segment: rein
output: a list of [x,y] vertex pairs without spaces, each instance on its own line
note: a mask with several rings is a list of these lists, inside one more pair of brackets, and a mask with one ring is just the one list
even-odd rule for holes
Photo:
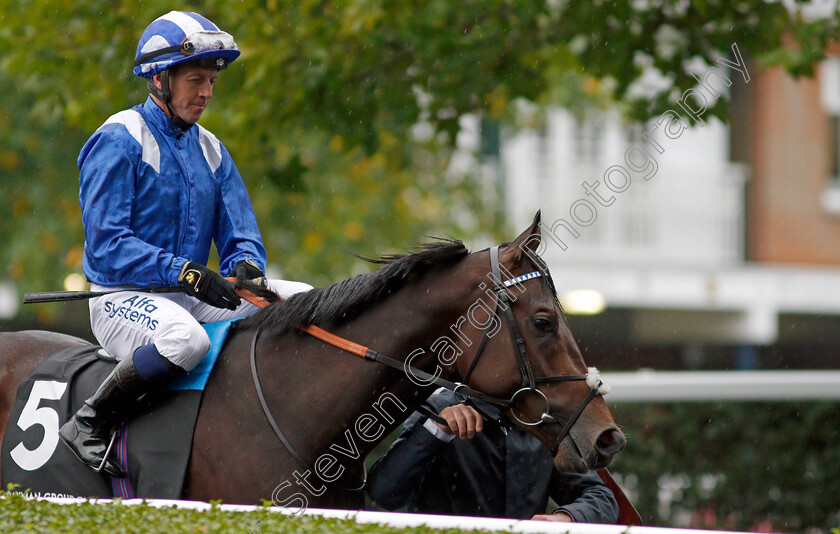
[[[539,270],[504,281],[502,280],[499,259],[499,246],[490,248],[490,262],[495,295],[494,316],[499,315],[499,309],[503,312],[511,339],[515,358],[523,379],[521,388],[508,399],[492,396],[469,387],[467,383],[490,337],[490,324],[485,330],[462,382],[453,382],[431,374],[378,352],[370,348],[338,336],[315,325],[294,326],[300,330],[337,348],[363,358],[403,371],[411,370],[414,376],[467,397],[476,398],[503,408],[510,409],[511,416],[519,423],[525,426],[535,426],[545,423],[561,423],[550,412],[550,403],[546,395],[537,388],[537,384],[585,380],[591,389],[582,402],[567,420],[550,451],[551,456],[556,455],[560,445],[591,400],[597,395],[607,394],[609,387],[601,381],[596,368],[590,368],[588,374],[535,377],[526,351],[524,339],[518,328],[510,305],[512,300],[507,288],[534,278],[547,276],[544,271]],[[264,413],[276,435],[298,464],[308,471],[312,472],[311,466],[299,455],[278,426],[266,402],[258,376],[256,364],[256,345],[261,330],[257,329],[252,340],[250,351],[251,370],[257,394]],[[537,422],[530,422],[521,420],[512,409],[518,396],[525,393],[535,393],[542,397],[545,403],[545,409]],[[258,307],[265,308],[270,302],[246,290],[239,289],[239,295]],[[361,485],[354,488],[349,488],[324,480],[324,484],[346,491],[358,492],[363,490],[367,481],[366,470]]]
[[[309,465],[297,452],[280,429],[267,404],[259,379],[256,364],[256,346],[259,335],[259,328],[255,333],[251,343],[250,354],[250,362],[252,374],[258,398],[264,413],[269,423],[277,436],[285,448],[299,465],[309,472],[313,471]],[[360,485],[356,487],[345,487],[334,482],[323,481],[328,485],[334,488],[346,491],[357,492],[363,491],[367,483],[367,472],[363,465],[363,479]],[[314,473],[318,476],[317,472]]]

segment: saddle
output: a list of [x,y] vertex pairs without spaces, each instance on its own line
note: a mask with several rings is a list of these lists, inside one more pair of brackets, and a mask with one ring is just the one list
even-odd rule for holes
[[196,369],[172,383],[164,390],[147,395],[133,407],[129,418],[118,431],[111,454],[119,458],[128,475],[120,480],[97,473],[81,462],[59,441],[58,430],[93,393],[117,363],[96,345],[71,347],[55,353],[39,365],[19,386],[0,450],[0,468],[2,489],[12,482],[36,496],[120,498],[181,498],[192,445],[193,433],[204,388],[234,320],[203,325],[211,340],[211,349]]

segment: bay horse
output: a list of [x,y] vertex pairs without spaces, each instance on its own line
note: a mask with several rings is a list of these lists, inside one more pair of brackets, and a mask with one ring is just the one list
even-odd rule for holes
[[[539,212],[532,225],[511,243],[470,254],[460,241],[441,240],[422,246],[415,253],[383,257],[378,270],[275,302],[248,319],[235,323],[207,384],[197,420],[185,488],[184,499],[258,504],[267,499],[277,504],[313,505],[322,508],[361,509],[365,503],[361,491],[365,456],[424,401],[439,384],[449,384],[465,395],[480,396],[503,407],[507,416],[541,440],[554,456],[554,465],[561,471],[581,472],[605,467],[626,442],[601,396],[602,386],[587,368],[570,330],[546,266],[536,254],[540,241]],[[0,429],[4,429],[18,383],[52,352],[85,341],[56,333],[30,331],[0,334]],[[299,330],[299,325],[315,325],[343,339],[369,347],[366,359]]]

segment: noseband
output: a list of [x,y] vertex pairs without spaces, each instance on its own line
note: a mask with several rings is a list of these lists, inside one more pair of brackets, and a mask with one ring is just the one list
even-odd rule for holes
[[[561,423],[550,412],[550,402],[544,393],[538,389],[537,384],[585,380],[590,387],[590,391],[566,422],[550,450],[552,456],[556,455],[560,445],[584,410],[595,396],[606,394],[610,387],[601,381],[597,369],[589,368],[588,374],[535,377],[526,350],[524,340],[516,324],[511,305],[512,298],[507,288],[534,278],[547,277],[547,272],[539,270],[507,280],[502,282],[499,258],[499,245],[490,249],[491,273],[494,287],[495,299],[492,317],[498,316],[500,309],[503,313],[513,346],[513,352],[522,377],[521,387],[508,399],[493,396],[474,389],[467,385],[481,355],[490,338],[492,322],[488,324],[462,382],[453,382],[415,368],[407,363],[391,358],[372,349],[337,336],[314,325],[295,327],[342,350],[411,374],[428,385],[434,384],[451,390],[457,394],[481,400],[509,410],[512,417],[522,426],[531,427],[546,423]],[[259,401],[266,417],[275,433],[293,458],[304,468],[311,471],[311,467],[296,451],[280,429],[269,409],[259,380],[256,363],[256,349],[259,333],[258,328],[251,342],[250,357],[252,376]],[[513,409],[518,397],[528,393],[540,395],[546,405],[538,421],[531,422],[522,420]],[[324,481],[329,486],[347,491],[360,491],[365,488],[367,477],[365,473],[362,483],[356,487],[344,487],[334,482]],[[243,298],[249,299],[261,308],[268,304],[264,301],[254,300],[244,293]]]

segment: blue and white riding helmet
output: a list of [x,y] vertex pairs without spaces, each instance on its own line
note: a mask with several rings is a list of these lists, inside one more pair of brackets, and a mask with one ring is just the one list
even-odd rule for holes
[[156,74],[181,63],[199,61],[219,69],[224,69],[241,54],[232,36],[222,30],[207,18],[192,12],[172,11],[152,21],[143,33],[138,43],[133,71],[135,75],[146,78],[151,78]]

